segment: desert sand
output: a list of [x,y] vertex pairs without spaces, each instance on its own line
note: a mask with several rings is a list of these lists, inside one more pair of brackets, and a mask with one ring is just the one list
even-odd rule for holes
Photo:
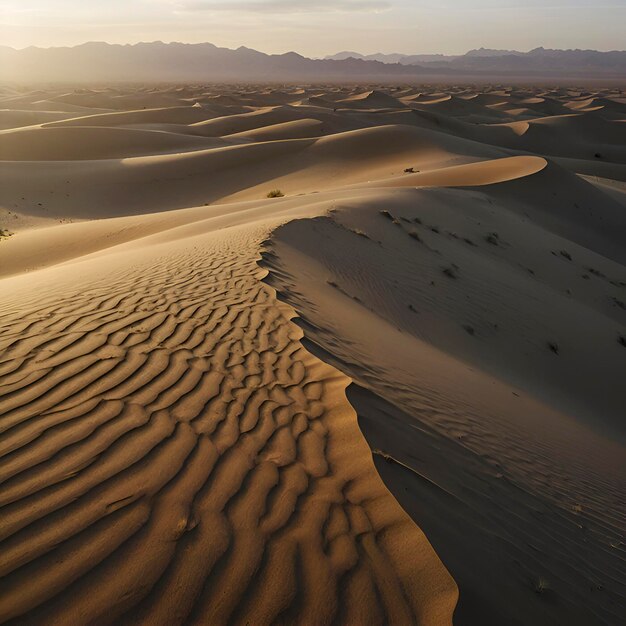
[[618,89],[438,86],[190,86],[0,89],[0,624],[375,624],[466,625],[619,624],[626,614],[626,421],[626,94]]

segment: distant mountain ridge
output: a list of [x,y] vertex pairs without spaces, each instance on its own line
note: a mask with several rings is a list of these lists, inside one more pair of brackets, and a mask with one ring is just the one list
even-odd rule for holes
[[392,54],[384,54],[380,53],[367,55],[346,51],[325,57],[327,60],[356,58],[366,60],[406,65],[419,65],[432,68],[473,71],[499,71],[556,72],[562,71],[577,72],[591,69],[609,73],[626,73],[626,51],[601,52],[593,50],[557,50],[540,47],[527,52],[481,48],[472,50],[463,55],[443,55],[431,54],[409,55],[396,53]]
[[417,64],[426,62],[443,61],[456,57],[447,57],[442,54],[428,54],[408,55],[397,53],[386,54],[380,53],[365,55],[356,52],[348,51],[344,51],[333,55],[329,55],[323,58],[326,60],[345,60],[352,58],[370,61],[378,61],[384,63],[399,63],[405,65]]
[[90,42],[74,47],[43,48],[31,47],[20,50],[0,46],[0,80],[8,81],[63,82],[115,81],[180,82],[184,81],[243,82],[337,80],[375,78],[411,77],[422,73],[421,68],[348,58],[342,61],[309,59],[293,52],[277,55],[269,55],[243,46],[235,50],[218,47],[210,43],[191,44],[154,42],[122,45],[99,42]]
[[608,78],[626,80],[626,52],[603,52],[576,50],[548,50],[541,48],[526,53],[480,49],[471,51],[463,56],[380,54],[366,56],[346,51],[325,59],[310,59],[294,52],[269,55],[243,46],[235,50],[216,46],[210,43],[191,44],[154,42],[122,45],[99,42],[91,42],[73,47],[42,48],[32,47],[18,50],[0,45],[0,82],[80,82],[310,82],[353,82],[372,81],[389,82],[473,80],[502,80],[517,76],[560,79]]

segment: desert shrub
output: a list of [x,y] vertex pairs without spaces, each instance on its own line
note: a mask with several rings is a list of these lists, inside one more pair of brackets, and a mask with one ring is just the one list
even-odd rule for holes
[[451,267],[446,267],[442,269],[443,274],[447,276],[448,278],[455,279],[457,278],[457,268],[453,266]]
[[626,310],[626,303],[616,297],[612,297],[612,300],[615,306],[617,306],[622,309],[625,310]]
[[550,351],[557,355],[559,354],[559,347],[557,343],[555,342],[547,342],[547,346]]
[[274,189],[276,190],[272,190],[267,194],[267,198],[273,198],[284,197],[284,193],[279,189]]
[[594,268],[590,267],[588,267],[587,270],[592,274],[598,277],[602,278],[606,278],[606,275],[600,271]]
[[540,594],[544,594],[550,590],[550,586],[548,581],[544,577],[540,577],[534,581],[533,586],[535,593]]

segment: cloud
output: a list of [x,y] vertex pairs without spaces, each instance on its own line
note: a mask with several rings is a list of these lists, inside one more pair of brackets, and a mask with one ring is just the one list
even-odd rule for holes
[[175,4],[179,10],[188,11],[221,11],[244,12],[275,14],[320,13],[370,12],[382,11],[391,8],[391,3],[387,0],[181,0]]

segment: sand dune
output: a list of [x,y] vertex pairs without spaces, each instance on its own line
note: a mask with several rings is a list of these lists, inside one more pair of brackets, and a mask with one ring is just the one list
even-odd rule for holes
[[[14,296],[3,304],[3,417],[3,585],[0,601],[1,618],[76,624],[89,615],[89,621],[168,623],[190,620],[205,623],[295,621],[323,624],[331,619],[448,623],[456,595],[456,588],[423,536],[387,492],[377,476],[344,391],[348,380],[307,353],[299,342],[300,332],[288,322],[291,314],[262,284],[255,259],[269,223],[258,216],[240,227],[216,219],[174,229],[136,245],[68,267],[60,266],[30,275],[28,287],[15,278],[4,281]],[[25,301],[35,305],[30,321],[22,315]]]
[[[402,503],[423,526],[459,584],[462,598],[457,616],[460,623],[534,623],[611,624],[619,621],[624,601],[620,539],[623,532],[623,403],[624,347],[617,341],[624,328],[624,311],[614,303],[624,289],[625,267],[503,208],[497,185],[477,191],[406,190],[350,203],[330,218],[292,222],[278,230],[267,262],[270,284],[299,311],[309,348],[349,375],[355,383],[348,397],[359,413],[361,426],[379,461],[377,466]],[[458,516],[464,529],[442,521],[441,516]],[[489,610],[480,609],[488,597]]]
[[316,119],[307,119],[305,118],[271,125],[232,134],[226,136],[232,139],[241,138],[256,142],[275,141],[279,140],[308,138],[321,135],[324,131],[324,123]]
[[116,127],[134,124],[149,123],[190,124],[217,116],[214,112],[201,106],[179,106],[177,107],[154,108],[131,111],[122,111],[78,117],[74,116],[68,119],[51,124],[55,126],[95,126]]
[[623,93],[614,90],[448,87],[190,85],[28,90],[8,87],[0,93],[0,573],[0,622],[16,624],[425,624],[614,625],[626,612],[624,565],[624,377],[626,373],[626,161]]
[[377,181],[370,183],[371,186],[378,187],[388,186],[395,187],[468,187],[488,185],[510,181],[537,173],[547,166],[547,161],[540,157],[529,157],[519,156],[499,159],[491,161],[480,161],[468,164],[441,168],[419,173],[411,173],[399,180],[395,178]]
[[[41,217],[53,216],[72,219],[127,215],[200,205],[217,201],[263,198],[269,190],[278,187],[290,195],[363,182],[392,175],[403,176],[403,170],[410,166],[429,168],[474,161],[478,158],[496,158],[507,154],[501,150],[425,129],[391,125],[346,132],[320,138],[271,141],[189,152],[121,159],[67,162],[16,161],[3,163],[4,185],[0,190],[0,203],[22,215]],[[124,140],[122,135],[121,147],[133,145],[132,139]]]
[[374,90],[369,92],[359,93],[344,99],[338,100],[337,104],[343,107],[350,108],[354,107],[370,109],[402,108],[403,104],[394,97],[380,91]]
[[496,109],[490,109],[484,103],[453,96],[449,96],[438,100],[428,101],[414,102],[413,106],[419,109],[459,118],[476,123],[488,123],[495,122],[506,115]]
[[12,130],[20,127],[33,126],[53,121],[62,120],[68,117],[66,113],[55,111],[39,111],[27,110],[23,111],[15,109],[2,109],[0,112],[0,130],[10,129]]
[[297,109],[289,107],[269,107],[235,115],[228,115],[202,121],[191,125],[194,131],[200,132],[206,136],[222,136],[249,131],[258,130],[264,127],[303,119],[302,115]]
[[159,131],[80,126],[76,127],[29,128],[21,130],[0,132],[0,161],[57,161],[119,159],[143,155],[189,151],[223,146],[227,142]]

